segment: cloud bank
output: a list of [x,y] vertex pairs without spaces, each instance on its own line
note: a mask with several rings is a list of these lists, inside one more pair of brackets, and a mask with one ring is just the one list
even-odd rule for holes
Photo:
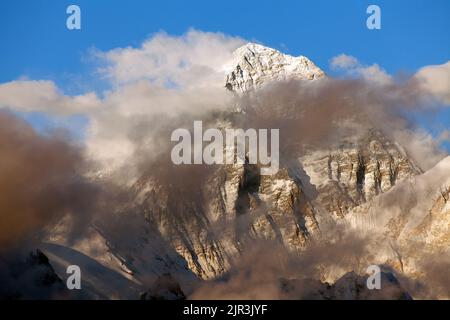
[[13,246],[36,240],[46,227],[50,227],[68,215],[72,218],[73,233],[77,233],[90,219],[96,200],[96,189],[83,175],[84,160],[81,150],[56,133],[50,136],[40,136],[26,123],[16,118],[8,112],[0,111],[0,179],[0,250],[7,249]]

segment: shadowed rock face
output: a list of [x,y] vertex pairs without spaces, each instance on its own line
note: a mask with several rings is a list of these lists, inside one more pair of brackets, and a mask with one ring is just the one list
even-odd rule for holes
[[2,254],[0,257],[0,299],[39,299],[64,298],[69,296],[63,281],[59,278],[50,264],[47,257],[38,249],[27,254]]
[[151,288],[148,291],[141,294],[141,300],[185,300],[186,297],[179,284],[176,279],[172,277],[172,276],[169,272],[158,277]]
[[367,280],[367,276],[360,276],[353,272],[350,272],[344,275],[333,284],[323,283],[317,280],[307,279],[302,280],[290,279],[280,279],[280,286],[287,298],[294,299],[323,300],[412,300],[410,294],[402,287],[393,273],[387,271],[380,273],[381,281],[381,289],[368,289],[366,284]]

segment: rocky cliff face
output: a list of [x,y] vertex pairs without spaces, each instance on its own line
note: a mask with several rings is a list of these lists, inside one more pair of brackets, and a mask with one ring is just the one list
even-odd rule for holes
[[172,277],[170,273],[165,273],[157,278],[149,290],[141,294],[141,300],[185,300],[186,298],[178,282]]
[[389,140],[379,131],[375,129],[369,129],[366,134],[355,140],[343,141],[333,150],[316,150],[301,158],[305,170],[311,179],[311,183],[316,186],[318,193],[317,202],[328,212],[340,218],[353,208],[358,206],[389,190],[400,181],[413,177],[421,173],[420,169],[407,155],[401,146]]
[[369,228],[401,241],[409,241],[418,240],[431,244],[434,249],[442,247],[441,242],[445,247],[449,231],[448,206],[450,179],[448,175],[450,167],[450,157],[446,157],[434,167],[422,174],[404,180],[400,182],[388,192],[377,197],[366,203],[355,208],[348,213],[344,220],[352,225],[354,229]]
[[177,209],[171,206],[173,196],[180,196],[165,188],[161,188],[150,178],[144,178],[135,185],[137,197],[146,209],[146,219],[157,225],[160,233],[171,242],[177,252],[187,261],[189,269],[204,279],[217,277],[226,271],[241,252],[247,242],[257,239],[268,239],[277,241],[292,249],[300,249],[305,246],[311,236],[318,228],[314,210],[307,195],[304,193],[299,174],[292,168],[282,168],[277,174],[270,176],[261,176],[258,167],[248,164],[241,165],[228,165],[218,169],[208,177],[207,183],[200,192],[205,194],[203,203],[181,202],[177,198]]

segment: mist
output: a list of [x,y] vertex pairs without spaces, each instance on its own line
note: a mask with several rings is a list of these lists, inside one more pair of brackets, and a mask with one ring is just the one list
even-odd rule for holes
[[7,111],[0,111],[0,234],[0,250],[7,250],[28,243],[35,243],[53,226],[66,216],[71,216],[71,230],[68,238],[75,236],[90,222],[96,202],[97,187],[82,175],[86,166],[80,147],[72,144],[67,136],[62,132],[57,132],[44,136],[37,133],[30,126]]

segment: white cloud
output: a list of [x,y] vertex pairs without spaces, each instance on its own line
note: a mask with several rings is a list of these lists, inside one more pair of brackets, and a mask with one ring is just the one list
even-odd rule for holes
[[335,70],[343,71],[345,75],[355,77],[359,77],[375,84],[384,85],[392,83],[392,77],[384,70],[377,64],[369,65],[369,66],[361,64],[358,59],[352,56],[344,54],[340,54],[340,55],[333,57],[330,62],[330,67]]
[[[111,167],[117,168],[126,163],[128,158],[133,156],[139,146],[134,139],[134,134],[138,126],[141,135],[145,135],[144,142],[148,145],[153,144],[153,129],[161,124],[159,118],[167,119],[174,115],[187,114],[192,116],[201,115],[213,110],[222,110],[231,104],[232,94],[222,87],[208,87],[183,90],[156,86],[148,80],[140,80],[135,83],[124,85],[106,94],[103,101],[104,107],[90,114],[90,126],[87,133],[87,144],[89,156]],[[153,155],[157,155],[158,150],[154,150]],[[146,127],[140,126],[143,121]]]
[[[445,104],[450,105],[450,61],[440,65],[431,65],[422,67],[414,76],[413,78],[417,80],[421,89],[423,94],[430,96]],[[393,83],[392,76],[390,75],[377,64],[368,65],[364,65],[358,61],[358,59],[352,56],[344,54],[340,54],[340,55],[333,57],[330,62],[331,69],[343,72],[345,76],[359,77],[368,81],[381,85]]]
[[[119,167],[127,162],[127,158],[134,155],[137,146],[133,136],[138,122],[145,119],[147,124],[155,123],[156,127],[158,120],[153,120],[162,114],[168,116],[186,113],[190,115],[202,114],[212,110],[223,110],[229,103],[232,96],[224,87],[225,74],[223,69],[232,58],[232,51],[247,42],[239,38],[227,36],[220,33],[213,33],[191,30],[180,36],[171,36],[161,32],[147,40],[138,48],[120,48],[97,54],[107,65],[99,71],[114,83],[113,90],[104,94],[103,108],[90,114],[90,124],[86,142],[90,156],[112,167]],[[151,145],[153,141],[151,128],[139,128],[146,133],[145,143]]]
[[386,73],[386,71],[381,68],[378,64],[373,64],[373,65],[365,67],[361,67],[356,69],[356,72],[362,75],[363,78],[367,80],[381,85],[388,84],[392,82],[392,79],[390,75]]
[[106,52],[95,53],[105,67],[100,71],[112,81],[113,86],[111,90],[103,92],[103,98],[99,99],[93,92],[78,96],[65,96],[52,81],[41,81],[21,80],[0,84],[0,106],[24,112],[38,111],[61,115],[69,115],[80,112],[89,118],[89,124],[86,134],[87,155],[109,168],[120,167],[136,152],[135,131],[141,120],[145,119],[147,128],[138,128],[146,134],[144,142],[151,145],[153,138],[152,126],[158,126],[156,118],[163,114],[169,117],[181,113],[192,115],[200,114],[213,110],[223,110],[232,97],[231,93],[224,89],[224,80],[225,74],[222,68],[228,64],[235,49],[247,42],[239,38],[227,36],[220,33],[213,33],[191,30],[180,36],[171,36],[164,33],[159,33],[148,39],[138,48],[119,48]]
[[202,32],[190,29],[186,34],[179,36],[171,36],[164,33],[158,33],[143,43],[140,48],[121,48],[98,54],[100,58],[105,60],[108,65],[100,71],[117,84],[125,84],[144,79],[161,86],[176,86],[188,87],[209,86],[213,83],[223,86],[223,74],[220,69],[224,63],[231,58],[231,53],[246,42],[242,38],[232,37],[219,33]]
[[349,55],[343,54],[338,55],[332,58],[330,64],[332,69],[344,69],[353,68],[359,66],[359,62],[358,61],[355,57]]
[[85,113],[99,107],[101,103],[94,92],[89,93],[72,97],[66,96],[60,92],[55,84],[51,81],[18,80],[0,84],[0,108],[7,108],[19,111],[30,112],[34,111],[45,112],[60,115],[69,115],[77,113]]
[[426,66],[422,68],[415,74],[415,78],[419,81],[421,88],[426,92],[427,92],[437,99],[446,104],[450,106],[450,61],[440,65],[434,65]]
[[422,129],[411,130],[404,129],[402,130],[397,130],[393,132],[394,139],[402,146],[404,147],[407,152],[423,170],[428,170],[448,154],[440,149],[438,145],[446,140],[446,131],[442,132],[440,136],[436,139],[429,133]]

